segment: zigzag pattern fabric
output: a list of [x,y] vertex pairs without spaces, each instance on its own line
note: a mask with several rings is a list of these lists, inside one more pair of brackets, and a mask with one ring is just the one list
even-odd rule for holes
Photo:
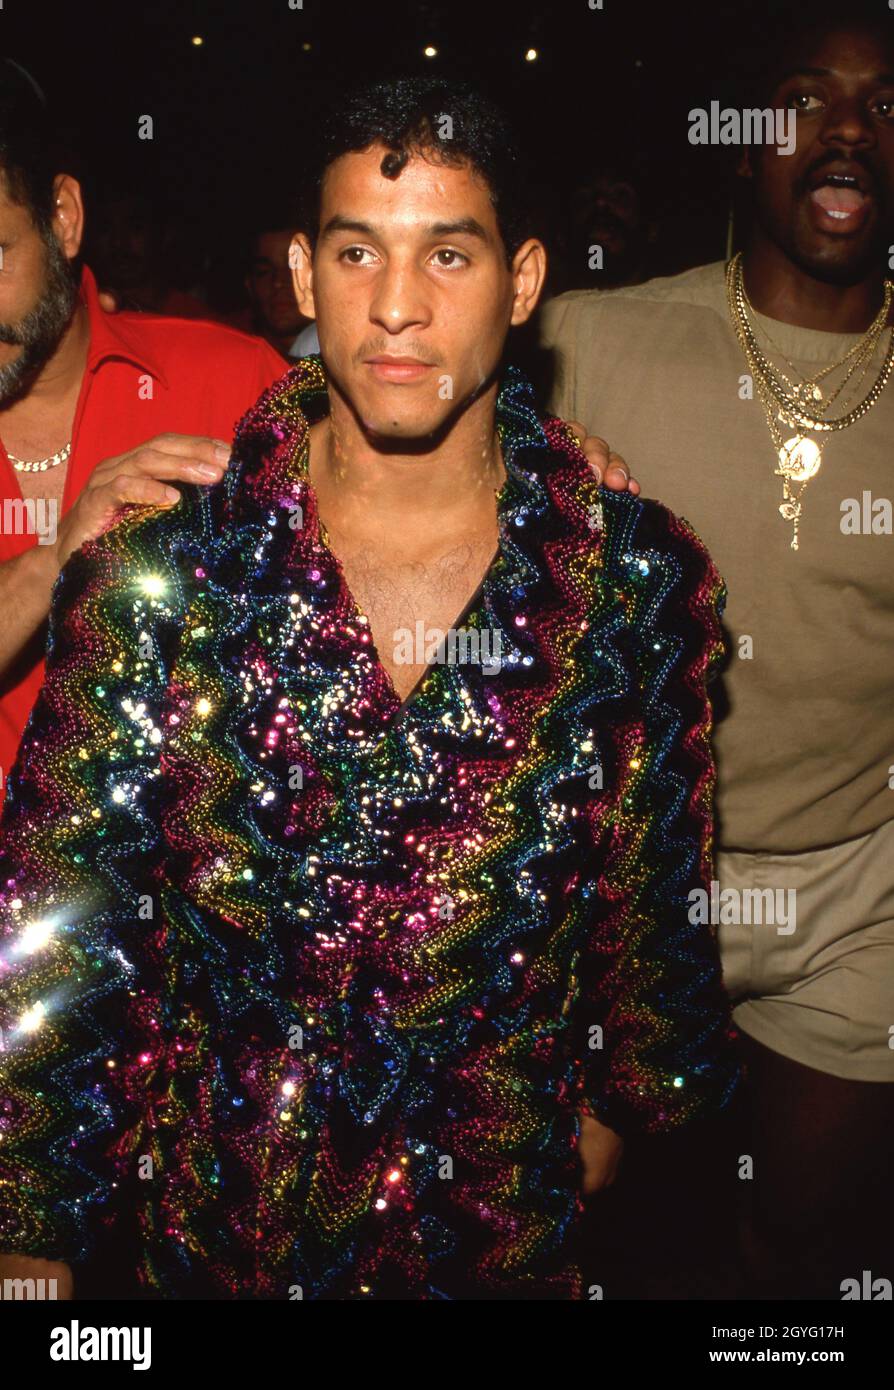
[[706,685],[721,656],[722,583],[695,534],[657,504],[599,489],[567,426],[537,417],[530,385],[512,368],[502,380],[496,415],[508,479],[499,497],[500,551],[463,626],[499,640],[499,669],[469,660],[436,663],[402,705],[322,532],[307,475],[309,426],[329,409],[323,364],[308,357],[271,388],[239,424],[229,473],[218,487],[186,488],[175,509],[133,509],[70,560],[54,588],[46,678],[10,778],[0,832],[0,1249],[76,1262],[93,1250],[98,1231],[133,1220],[140,1279],[165,1296],[351,1299],[582,1296],[570,1240],[581,1206],[576,1140],[581,1108],[623,1133],[664,1131],[728,1099],[736,1080],[731,1028],[711,928],[691,922],[688,893],[711,882],[711,714]]

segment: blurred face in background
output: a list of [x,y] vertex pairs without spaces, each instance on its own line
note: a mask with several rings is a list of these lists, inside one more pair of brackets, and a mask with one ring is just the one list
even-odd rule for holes
[[293,338],[307,321],[297,307],[292,285],[292,277],[288,258],[292,235],[292,230],[265,231],[256,237],[249,271],[245,280],[245,286],[260,329],[267,335],[277,338]]
[[143,288],[154,280],[165,258],[164,233],[161,221],[149,198],[138,194],[109,194],[98,201],[91,223],[92,252],[91,263],[101,284],[124,296]]
[[[620,286],[642,279],[653,229],[644,209],[640,190],[634,178],[622,169],[604,168],[593,173],[580,183],[572,196],[567,253],[567,275],[570,287],[597,287]],[[599,269],[590,262],[594,246],[602,249],[602,265]]]

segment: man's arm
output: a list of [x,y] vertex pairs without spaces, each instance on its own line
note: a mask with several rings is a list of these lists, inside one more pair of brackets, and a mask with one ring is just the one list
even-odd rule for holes
[[712,871],[712,800],[715,772],[710,742],[712,719],[706,683],[723,656],[720,621],[725,592],[708,554],[686,524],[652,503],[634,525],[611,539],[616,580],[626,615],[625,632],[636,685],[618,728],[611,834],[600,895],[611,907],[594,926],[588,957],[583,964],[584,998],[582,1025],[602,1017],[603,1036],[592,1032],[585,1050],[585,1108],[618,1134],[669,1130],[707,1107],[724,1105],[737,1079],[727,996],[723,990],[715,936],[693,891],[709,894]]
[[0,631],[0,675],[7,669],[48,616],[54,583],[72,553],[106,529],[125,504],[171,507],[180,498],[177,490],[169,485],[175,481],[202,484],[216,483],[223,476],[231,450],[229,444],[204,437],[168,434],[157,437],[120,456],[112,457],[97,465],[75,503],[60,523],[54,543],[34,546],[13,559],[0,564],[0,609],[4,616]]
[[53,546],[36,544],[11,560],[0,563],[0,610],[4,615],[0,630],[0,675],[10,666],[47,617],[49,611],[52,589],[59,572]]
[[32,712],[10,777],[0,825],[0,1248],[7,1268],[25,1258],[67,1266],[86,1256],[92,1244],[93,1211],[111,1198],[113,1177],[105,1152],[129,1122],[123,1097],[149,1056],[163,1046],[160,1021],[148,1010],[139,1026],[122,1027],[132,995],[152,985],[156,958],[159,829],[153,809],[163,735],[161,713],[170,663],[182,635],[194,565],[178,563],[178,547],[199,542],[198,518],[205,513],[194,489],[186,489],[177,519],[157,510],[131,510],[117,525],[74,555],[59,577],[51,613],[45,682]]
[[54,1262],[26,1257],[0,1254],[0,1280],[15,1279],[36,1279],[55,1280],[55,1298],[60,1301],[72,1299],[74,1290],[73,1273],[69,1265],[61,1262]]

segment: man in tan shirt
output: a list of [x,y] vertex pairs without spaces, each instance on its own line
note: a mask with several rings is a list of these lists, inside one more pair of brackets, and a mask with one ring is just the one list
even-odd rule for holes
[[[611,440],[638,474],[644,489],[686,517],[707,545],[728,584],[728,663],[718,715],[717,886],[709,904],[693,904],[717,923],[727,985],[736,1002],[753,1104],[750,1160],[739,1169],[752,1203],[743,1233],[755,1290],[769,1296],[841,1298],[844,1281],[869,1268],[891,1248],[891,1207],[887,1179],[894,1114],[894,538],[892,534],[894,382],[888,383],[893,315],[884,281],[894,183],[894,54],[889,36],[855,22],[819,27],[814,26],[778,45],[760,106],[797,111],[797,149],[784,158],[771,146],[748,150],[741,171],[752,180],[756,217],[738,281],[719,263],[615,292],[576,291],[547,305],[544,333],[558,360],[554,411]],[[841,420],[841,429],[809,429],[808,424]]]

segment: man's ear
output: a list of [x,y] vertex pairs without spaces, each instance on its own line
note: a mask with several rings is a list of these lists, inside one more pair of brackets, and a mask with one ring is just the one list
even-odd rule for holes
[[299,310],[307,319],[316,319],[313,291],[312,251],[308,240],[304,233],[298,232],[293,237],[290,245],[288,259],[291,270],[293,289]]
[[532,238],[523,243],[514,255],[512,265],[512,274],[514,293],[511,325],[515,326],[525,323],[531,316],[537,304],[545,281],[547,260],[545,247],[540,241]]
[[80,248],[84,230],[84,211],[81,189],[78,180],[68,174],[58,174],[54,180],[53,191],[53,230],[62,252],[66,259],[71,260],[77,255]]

